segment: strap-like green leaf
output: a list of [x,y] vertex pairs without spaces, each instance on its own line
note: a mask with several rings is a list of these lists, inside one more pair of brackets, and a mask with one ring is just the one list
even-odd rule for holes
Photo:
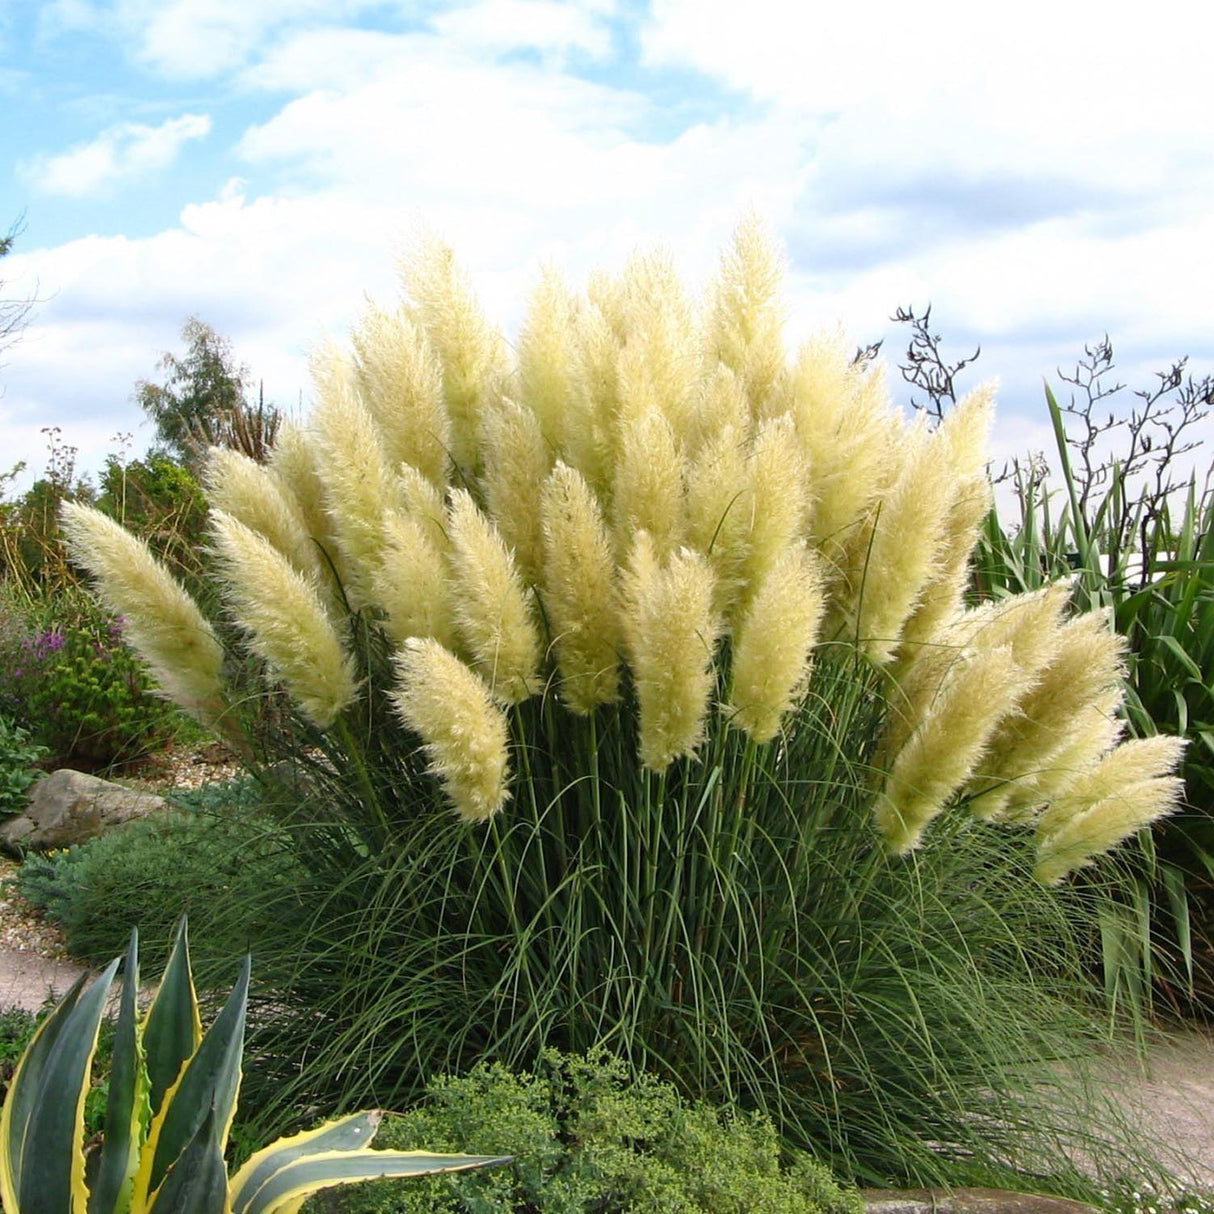
[[372,1141],[382,1115],[377,1111],[365,1111],[330,1121],[316,1128],[278,1140],[252,1155],[232,1179],[230,1185],[233,1214],[243,1214],[253,1195],[277,1171],[300,1158],[321,1153],[365,1150]]
[[190,966],[186,917],[179,921],[173,948],[158,990],[145,1019],[143,1034],[152,1117],[158,1112],[165,1093],[177,1079],[183,1066],[197,1049],[202,1037],[201,1026]]
[[172,1165],[209,1115],[214,1114],[219,1145],[222,1153],[235,1109],[240,1081],[245,1019],[250,971],[250,958],[246,956],[240,977],[227,1002],[187,1065],[177,1086],[170,1091],[154,1143],[150,1139],[147,1148],[153,1152],[146,1192],[154,1193]]
[[89,1214],[121,1214],[126,1208],[138,1161],[139,1150],[149,1117],[146,1069],[141,1054],[136,1000],[139,980],[138,932],[132,929],[125,964],[122,994],[114,1038],[104,1125],[104,1135],[95,1179],[90,1183]]
[[300,1159],[275,1173],[244,1208],[245,1214],[272,1214],[297,1207],[304,1197],[326,1188],[373,1179],[417,1177],[512,1163],[511,1157],[494,1157],[391,1151],[364,1150],[355,1152],[332,1152]]
[[165,1177],[150,1206],[150,1214],[228,1214],[227,1177],[222,1148],[219,1139],[219,1119],[211,1108]]
[[14,1143],[13,1156],[16,1167],[16,1209],[22,1214],[85,1214],[83,1111],[100,1021],[119,959],[115,959],[87,990],[64,1002],[52,1015],[52,1021],[67,1009],[53,1031],[41,1034],[28,1048],[42,1055],[35,1064],[14,1077],[14,1087],[37,1084],[28,1097],[17,1094],[26,1123],[18,1147]]

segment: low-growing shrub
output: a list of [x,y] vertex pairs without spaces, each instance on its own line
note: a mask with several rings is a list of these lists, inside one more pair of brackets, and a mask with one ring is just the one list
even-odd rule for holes
[[[258,812],[256,788],[248,782],[218,785],[180,796],[183,808],[135,822],[78,846],[26,859],[16,883],[22,895],[63,927],[69,951],[77,958],[99,964],[121,951],[132,926],[141,926],[146,943],[145,953],[154,964],[163,963],[176,919],[184,912],[190,915],[198,935],[205,935],[219,901],[242,894],[246,902],[254,889],[290,885],[291,864],[283,855],[281,835],[271,830]],[[234,947],[243,947],[244,939],[233,941]]]
[[682,1101],[672,1086],[645,1074],[633,1077],[624,1063],[599,1050],[585,1057],[545,1051],[532,1072],[514,1072],[499,1064],[481,1064],[465,1077],[439,1077],[430,1083],[424,1101],[407,1114],[386,1116],[378,1141],[401,1148],[419,1141],[444,1152],[460,1142],[480,1153],[514,1155],[514,1165],[494,1171],[429,1179],[421,1182],[368,1185],[313,1198],[305,1210],[352,1214],[404,1214],[468,1210],[560,1214],[662,1211],[666,1214],[750,1214],[857,1214],[863,1207],[859,1194],[839,1187],[827,1169],[803,1152],[782,1169],[779,1139],[770,1120],[757,1114],[721,1113],[707,1103]]
[[180,714],[154,692],[141,663],[123,642],[124,620],[102,611],[88,595],[65,591],[28,611],[23,636],[6,638],[10,649],[0,667],[0,703],[59,761],[103,768],[138,759],[166,742]]
[[0,715],[0,815],[9,815],[21,812],[25,808],[27,791],[39,774],[35,765],[46,753],[46,748],[31,741],[28,731]]

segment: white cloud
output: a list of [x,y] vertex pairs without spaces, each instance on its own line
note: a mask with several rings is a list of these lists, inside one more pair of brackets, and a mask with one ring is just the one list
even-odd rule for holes
[[467,6],[449,9],[435,16],[430,24],[436,33],[464,47],[496,52],[527,49],[549,52],[582,51],[593,56],[605,55],[611,47],[610,31],[586,8],[553,0],[479,0]]
[[202,80],[239,68],[270,38],[284,28],[317,21],[339,21],[367,9],[382,7],[373,0],[51,0],[40,7],[38,28],[44,38],[71,32],[83,32],[112,37],[140,63],[163,76],[178,80]]
[[[1016,416],[1040,417],[1040,380],[1107,328],[1124,352],[1131,385],[1186,349],[1208,357],[1212,347],[1200,249],[1214,244],[1207,202],[1214,168],[1190,149],[1209,145],[1210,110],[1171,115],[1195,90],[1196,73],[1167,93],[1152,65],[1161,35],[1145,32],[1132,71],[1122,64],[1128,37],[1057,22],[1061,50],[1033,26],[972,31],[975,12],[913,30],[887,6],[810,26],[798,7],[774,0],[729,7],[704,0],[657,0],[644,39],[650,63],[695,67],[757,100],[671,134],[670,108],[642,92],[644,71],[633,89],[580,79],[560,67],[567,56],[605,53],[604,5],[501,0],[442,6],[427,28],[402,34],[338,26],[359,3],[120,2],[138,56],[161,72],[198,75],[240,68],[235,84],[250,95],[289,98],[268,119],[248,128],[236,148],[255,187],[233,181],[214,199],[183,203],[178,224],[143,240],[92,238],[29,254],[50,300],[8,362],[6,409],[63,423],[132,429],[130,390],[193,312],[233,339],[239,357],[265,378],[267,398],[292,406],[307,389],[306,350],[319,337],[341,334],[361,305],[363,290],[383,299],[395,290],[394,262],[415,225],[428,222],[455,245],[492,317],[510,331],[543,259],[563,267],[575,283],[594,265],[617,265],[634,245],[664,240],[692,281],[704,279],[739,213],[753,205],[790,244],[789,339],[841,318],[859,342],[881,335],[895,305],[932,301],[946,333],[965,354],[982,341],[978,376],[1001,375],[1007,405],[997,442],[1011,452],[1041,429],[1014,430]],[[896,329],[885,349],[898,357]]]
[[173,163],[187,142],[205,137],[211,130],[210,116],[187,113],[153,127],[137,123],[122,123],[106,129],[92,141],[77,145],[64,153],[40,155],[20,167],[20,174],[32,189],[44,194],[83,198],[108,193],[119,183],[144,177]]
[[1176,174],[1210,181],[1208,165],[1191,153],[1214,136],[1214,115],[1205,98],[1204,50],[1214,32],[1214,11],[1163,0],[1147,14],[1101,14],[1073,0],[1028,0],[1012,8],[943,0],[926,10],[891,0],[868,0],[851,6],[791,5],[784,0],[656,0],[641,40],[649,64],[690,67],[768,104],[790,108],[815,120],[823,136],[822,155],[831,171],[843,168],[864,179],[916,169],[928,175],[944,166],[971,175],[1011,170],[1023,177],[1066,176],[1120,191],[1170,191]]

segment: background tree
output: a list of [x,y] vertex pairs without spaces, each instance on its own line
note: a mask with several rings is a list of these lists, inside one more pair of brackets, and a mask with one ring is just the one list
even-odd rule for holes
[[207,447],[217,445],[233,447],[258,460],[263,461],[277,431],[281,412],[272,405],[267,406],[260,391],[255,405],[246,396],[251,376],[247,366],[235,362],[230,342],[198,317],[190,317],[180,331],[186,350],[183,358],[166,351],[157,364],[164,377],[162,384],[141,380],[136,383],[135,399],[156,425],[157,454],[167,455],[195,468]]
[[[5,291],[6,281],[0,277],[0,355],[15,342],[24,328],[31,310],[36,300],[35,296],[19,296],[12,298],[7,297]],[[12,224],[7,233],[0,237],[0,260],[12,251],[14,243],[24,229],[23,215]]]

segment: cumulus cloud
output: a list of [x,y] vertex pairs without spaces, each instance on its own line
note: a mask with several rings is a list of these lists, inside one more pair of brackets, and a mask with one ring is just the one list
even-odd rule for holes
[[75,146],[62,153],[39,155],[21,166],[20,173],[30,188],[42,194],[84,198],[108,193],[121,183],[142,178],[172,164],[188,141],[204,138],[211,130],[210,116],[188,113],[155,126],[128,122],[109,127],[92,140]]
[[478,0],[466,6],[453,8],[435,15],[431,24],[435,32],[466,47],[498,52],[526,49],[543,53],[578,51],[599,58],[611,49],[611,33],[591,6],[579,7],[553,0]]
[[48,0],[39,11],[39,28],[44,39],[81,31],[111,38],[143,65],[161,75],[176,80],[202,80],[239,68],[270,38],[287,27],[318,21],[341,21],[378,6],[371,0],[146,0]]
[[[490,315],[510,332],[543,260],[565,269],[576,284],[594,266],[616,266],[635,245],[665,242],[692,281],[703,281],[737,218],[750,207],[767,217],[789,248],[789,340],[841,318],[858,343],[884,336],[892,360],[906,337],[886,321],[896,305],[932,303],[951,343],[964,354],[983,344],[977,375],[1003,378],[1003,450],[1038,444],[1040,422],[1015,430],[1016,416],[1040,417],[1041,379],[1107,329],[1126,353],[1125,378],[1134,386],[1186,349],[1209,359],[1208,305],[1196,250],[1214,243],[1208,205],[1214,162],[1191,154],[1214,134],[1210,109],[1196,103],[1195,39],[1186,39],[1163,79],[1164,19],[1147,31],[1086,27],[1033,1],[1013,22],[983,28],[979,12],[946,1],[931,17],[888,3],[837,14],[772,0],[658,0],[626,30],[612,0],[482,0],[407,10],[371,29],[371,0],[114,0],[53,0],[61,19],[127,39],[137,60],[168,78],[220,76],[251,117],[232,151],[244,176],[209,197],[181,198],[178,219],[146,239],[85,238],[29,255],[49,300],[10,362],[6,408],[56,421],[132,429],[131,387],[176,340],[181,321],[196,313],[233,339],[239,358],[266,380],[266,398],[291,406],[307,395],[306,352],[315,339],[342,335],[368,293],[386,301],[395,293],[395,262],[414,228],[426,223],[455,244]],[[82,147],[65,180],[89,179],[90,164],[123,165],[124,136],[107,155]],[[643,61],[628,57],[639,36]]]

